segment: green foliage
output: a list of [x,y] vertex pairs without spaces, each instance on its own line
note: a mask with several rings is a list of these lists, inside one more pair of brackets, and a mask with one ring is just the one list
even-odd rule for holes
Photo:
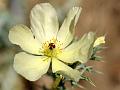
[[97,53],[104,49],[106,47],[102,47],[100,44],[99,46],[97,46],[93,48],[93,52],[91,56],[90,60],[99,61],[101,61],[103,58],[102,57],[97,55]]
[[81,80],[83,80],[87,81],[92,85],[96,87],[92,80],[88,77],[83,75],[81,76]]

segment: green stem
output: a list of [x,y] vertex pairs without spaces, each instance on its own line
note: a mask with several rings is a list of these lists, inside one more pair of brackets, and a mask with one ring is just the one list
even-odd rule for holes
[[60,77],[62,76],[60,76],[56,78],[53,84],[52,90],[59,90],[57,89],[60,82],[62,78]]

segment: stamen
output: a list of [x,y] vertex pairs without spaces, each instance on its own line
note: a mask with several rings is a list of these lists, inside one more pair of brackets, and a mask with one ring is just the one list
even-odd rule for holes
[[43,43],[42,47],[44,55],[51,57],[55,56],[59,53],[60,53],[62,49],[61,50],[61,45],[63,44],[59,43],[61,42],[54,38],[50,39],[52,40],[47,41],[44,43]]

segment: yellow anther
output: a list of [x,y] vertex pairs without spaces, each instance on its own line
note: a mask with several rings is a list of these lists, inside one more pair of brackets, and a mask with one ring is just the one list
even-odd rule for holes
[[61,50],[61,45],[63,44],[59,43],[61,42],[54,38],[50,39],[52,40],[47,41],[44,43],[43,43],[42,47],[44,55],[51,57],[55,57],[58,53],[60,53],[62,49]]

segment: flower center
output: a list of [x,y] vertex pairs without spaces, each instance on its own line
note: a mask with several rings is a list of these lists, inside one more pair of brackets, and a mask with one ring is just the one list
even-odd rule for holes
[[58,41],[58,40],[54,38],[50,40],[43,43],[42,47],[42,51],[45,56],[52,57],[56,57],[56,56],[59,52],[60,54],[62,50],[61,47],[62,43],[61,45],[60,41]]
[[54,43],[49,43],[49,49],[52,50],[56,47]]

